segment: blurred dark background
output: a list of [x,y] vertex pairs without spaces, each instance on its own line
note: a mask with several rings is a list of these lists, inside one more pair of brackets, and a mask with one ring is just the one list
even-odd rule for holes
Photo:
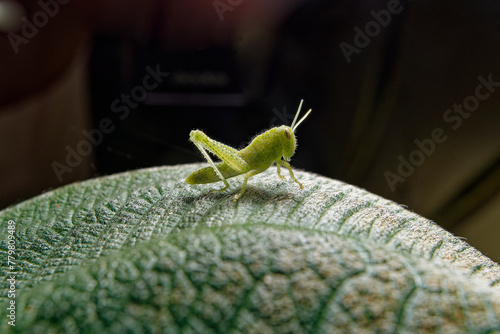
[[0,30],[6,14],[27,18],[38,32],[30,34],[28,27],[4,28],[0,36],[0,181],[0,206],[4,207],[76,180],[146,167],[203,161],[188,137],[190,129],[203,129],[210,137],[239,148],[260,131],[292,120],[301,98],[305,107],[314,111],[297,132],[299,147],[292,161],[292,166],[351,183],[404,205],[462,237],[496,261],[500,261],[500,47],[500,4],[496,1],[341,1],[319,0],[275,1],[225,0],[71,1],[21,1],[21,15],[4,6],[14,0],[0,0]]

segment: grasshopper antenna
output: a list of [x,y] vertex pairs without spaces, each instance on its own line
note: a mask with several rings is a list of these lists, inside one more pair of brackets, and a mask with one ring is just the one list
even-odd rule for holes
[[312,109],[309,109],[308,111],[292,129],[295,133],[295,130],[308,116],[312,111]]
[[295,130],[308,116],[312,111],[312,109],[309,109],[307,113],[296,123],[296,121],[300,113],[301,108],[302,106],[303,100],[301,100],[298,110],[294,119],[291,126],[292,129],[295,133]]
[[291,125],[291,128],[294,129],[294,126],[300,113],[301,108],[303,103],[303,99],[302,98],[300,103],[296,114]]

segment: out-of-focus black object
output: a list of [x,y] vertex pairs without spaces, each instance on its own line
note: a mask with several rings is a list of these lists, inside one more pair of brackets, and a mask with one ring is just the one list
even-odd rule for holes
[[[236,66],[236,60],[231,50],[214,47],[194,52],[167,53],[147,52],[128,47],[126,42],[101,36],[95,39],[96,50],[92,62],[93,74],[92,87],[96,126],[102,118],[111,118],[117,129],[104,136],[103,142],[97,147],[99,172],[109,173],[142,167],[198,161],[199,156],[188,141],[190,129],[201,128],[221,141],[241,143],[252,134],[243,132],[257,128],[261,118],[251,106],[251,102],[241,89],[240,78]],[[122,52],[124,47],[129,52]]]

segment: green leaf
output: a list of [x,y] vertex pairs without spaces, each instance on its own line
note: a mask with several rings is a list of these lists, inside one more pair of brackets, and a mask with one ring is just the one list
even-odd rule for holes
[[[2,286],[0,301],[0,332],[44,333],[53,332],[134,332],[270,333],[275,332],[311,333],[337,332],[341,333],[378,332],[390,333],[433,332],[461,332],[482,333],[500,331],[500,267],[480,252],[428,220],[392,202],[350,185],[305,172],[296,172],[306,189],[302,190],[289,179],[281,181],[273,168],[250,179],[246,194],[236,203],[232,199],[242,182],[233,180],[231,190],[218,194],[208,194],[210,189],[219,188],[220,184],[188,186],[183,179],[202,164],[194,164],[133,171],[74,184],[49,192],[0,212],[0,247]],[[9,230],[15,241],[15,274],[8,268]],[[15,327],[9,325],[8,308],[10,301],[15,301]],[[15,276],[15,298],[9,298],[9,276]]]

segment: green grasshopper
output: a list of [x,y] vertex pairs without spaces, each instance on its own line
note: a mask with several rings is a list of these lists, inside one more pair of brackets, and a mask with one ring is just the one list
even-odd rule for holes
[[[248,146],[238,151],[239,150],[214,140],[210,138],[200,130],[192,130],[190,133],[190,139],[201,152],[211,166],[194,171],[186,178],[185,182],[189,184],[204,184],[222,181],[226,187],[218,190],[212,190],[209,192],[222,192],[229,188],[229,184],[227,179],[244,174],[244,181],[240,193],[234,196],[234,201],[238,200],[244,194],[248,179],[266,170],[274,163],[276,163],[278,177],[284,179],[280,171],[280,166],[287,168],[292,179],[303,189],[303,185],[296,179],[289,163],[290,159],[295,152],[297,144],[294,133],[297,128],[307,117],[311,113],[311,109],[296,123],[302,106],[303,100],[301,100],[299,107],[291,126],[284,125],[270,129],[254,138]],[[215,163],[212,160],[207,151],[220,158],[221,162]]]

